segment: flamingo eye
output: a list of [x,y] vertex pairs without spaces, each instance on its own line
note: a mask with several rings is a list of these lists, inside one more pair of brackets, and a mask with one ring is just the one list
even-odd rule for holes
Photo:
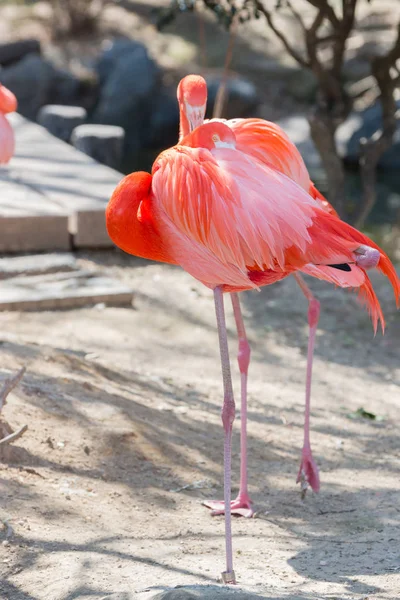
[[216,134],[213,134],[212,136],[212,140],[215,144],[216,143],[220,141],[220,137]]

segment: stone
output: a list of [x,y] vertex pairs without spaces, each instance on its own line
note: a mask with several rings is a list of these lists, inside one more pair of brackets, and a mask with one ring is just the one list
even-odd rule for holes
[[41,48],[39,40],[35,39],[26,39],[8,43],[0,44],[0,65],[5,67],[13,64],[17,62],[30,53],[41,55]]
[[77,263],[75,257],[70,253],[50,253],[48,254],[37,254],[12,257],[0,258],[0,279],[5,279],[21,275],[31,275],[44,274],[56,272],[71,271],[77,269]]
[[115,169],[120,169],[122,161],[125,133],[123,128],[118,126],[94,124],[87,124],[76,127],[72,133],[71,141],[75,148],[83,152],[99,162]]
[[0,310],[48,310],[87,306],[102,303],[111,306],[131,306],[133,299],[133,291],[119,282],[110,278],[88,271],[81,270],[70,273],[54,273],[42,275],[14,277],[0,282]]
[[125,40],[118,40],[100,57],[97,67],[99,77],[101,84],[99,99],[91,118],[91,122],[121,126],[126,132],[125,148],[127,152],[137,151],[148,134],[148,126],[151,116],[151,99],[155,95],[159,81],[159,70],[155,63],[149,56],[145,47],[138,43]]
[[311,175],[311,180],[315,177],[314,173],[321,170],[322,166],[320,156],[310,136],[310,128],[307,118],[301,114],[297,114],[276,121],[276,124],[280,126],[290,139],[296,146],[301,154]]
[[19,179],[13,179],[13,175],[6,169],[0,169],[0,252],[40,251],[52,249],[65,250],[70,250],[70,242],[68,230],[68,212],[47,199],[44,195],[39,193],[34,187],[22,185]]
[[317,91],[317,81],[314,74],[308,69],[300,69],[292,74],[287,82],[286,89],[287,91],[292,97],[301,102],[313,102],[315,99]]
[[224,586],[210,585],[189,585],[187,586],[178,586],[174,588],[170,588],[151,596],[147,596],[148,600],[234,600],[267,600],[266,596],[262,596],[236,588]]
[[51,134],[66,142],[70,140],[72,132],[76,127],[84,123],[87,117],[87,113],[84,108],[76,106],[50,105],[46,105],[40,109],[37,119],[39,124],[46,128]]
[[55,71],[52,65],[37,54],[28,54],[17,63],[7,68],[2,69],[0,77],[2,83],[12,91],[16,95],[18,102],[18,112],[27,118],[35,120],[38,112],[41,107],[49,102],[49,99]]
[[[358,164],[360,153],[360,142],[362,138],[369,138],[382,127],[382,112],[380,103],[379,102],[361,112],[353,112],[346,121],[338,130],[337,134],[338,144],[340,154],[346,162],[351,163]],[[378,166],[382,168],[392,169],[396,169],[400,168],[400,122],[398,122],[394,138],[392,147],[383,154],[378,162]],[[397,100],[397,109],[400,109],[400,100]]]
[[118,592],[120,593],[115,593],[105,596],[104,596],[99,600],[134,600],[134,596],[128,592]]
[[179,110],[176,95],[176,90],[171,91],[163,89],[155,96],[152,103],[150,120],[148,126],[148,132],[146,140],[143,141],[146,148],[163,149],[175,145],[178,139],[179,131]]
[[140,53],[146,48],[139,42],[125,38],[117,38],[113,40],[105,42],[102,53],[95,64],[95,69],[98,75],[100,85],[104,84],[115,69],[117,63],[124,55],[134,53],[138,51]]
[[64,70],[54,69],[49,93],[48,104],[55,104],[72,106],[79,105],[80,107],[82,101],[84,100],[85,86],[84,82],[71,73]]
[[[235,77],[230,77],[227,82],[226,95],[224,105],[223,117],[228,119],[235,118],[248,117],[253,116],[260,103],[260,99],[255,86],[249,81],[243,78]],[[221,76],[206,76],[207,88],[208,88],[207,117],[211,119],[218,90],[221,80]]]
[[[46,226],[46,221],[42,219],[42,215],[62,215],[64,231],[61,236],[61,227],[56,230],[52,239],[53,244],[57,242],[57,236],[69,245],[63,248],[58,245],[50,246],[46,245],[45,250],[53,249],[69,249],[71,243],[77,248],[80,244],[107,247],[113,246],[105,227],[105,208],[116,186],[122,178],[122,174],[98,163],[86,155],[51,135],[42,127],[26,120],[17,113],[13,113],[9,118],[16,132],[16,153],[10,162],[9,169],[0,169],[0,180],[4,179],[18,191],[18,205],[4,194],[0,194],[0,215],[2,210],[15,218],[15,231],[24,226],[22,216],[38,217],[37,226],[30,231],[28,226],[23,232],[33,236],[40,242],[41,222]],[[85,218],[86,212],[90,212],[90,218]],[[87,227],[95,226],[95,230],[87,229]],[[2,239],[0,234],[0,251]],[[3,228],[7,232],[6,223]],[[45,229],[42,235],[47,234]]]

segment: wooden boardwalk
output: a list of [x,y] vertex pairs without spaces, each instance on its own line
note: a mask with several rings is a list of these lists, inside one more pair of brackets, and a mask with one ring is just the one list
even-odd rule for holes
[[69,145],[57,139],[40,126],[25,119],[17,114],[12,114],[10,118],[16,137],[16,153],[8,166],[0,167],[0,253],[11,253],[30,251],[63,250],[85,247],[103,247],[112,246],[105,227],[104,211],[113,189],[124,175],[98,163]]
[[[113,190],[123,175],[99,163],[48,133],[45,129],[23,118],[16,113],[10,117],[16,136],[16,153],[9,165],[0,168],[0,254],[28,252],[41,253],[16,257],[0,257],[0,310],[16,311],[65,309],[94,304],[104,304],[118,306],[132,306],[133,290],[103,273],[88,272],[80,267],[70,250],[86,247],[113,247],[105,227],[105,208]],[[54,253],[59,250],[68,252]]]

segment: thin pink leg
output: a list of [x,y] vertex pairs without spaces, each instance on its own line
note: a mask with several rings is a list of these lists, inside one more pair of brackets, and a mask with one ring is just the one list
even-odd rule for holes
[[[240,481],[239,492],[237,498],[231,502],[231,513],[239,516],[252,517],[254,513],[248,491],[247,478],[247,388],[248,370],[251,350],[247,338],[240,306],[239,298],[237,293],[232,293],[231,298],[238,335],[239,341],[238,362],[241,375],[241,448]],[[206,506],[212,509],[212,516],[224,514],[225,510],[225,505],[223,501],[216,501],[212,500],[202,503]]]
[[221,360],[224,394],[224,400],[221,414],[224,430],[224,501],[227,508],[225,512],[225,532],[226,554],[226,571],[222,573],[224,583],[236,583],[233,568],[232,538],[231,525],[231,512],[230,508],[231,500],[231,460],[232,428],[235,415],[235,405],[232,385],[225,317],[224,309],[222,287],[217,287],[214,291],[214,297],[218,331]]
[[320,488],[320,484],[318,468],[312,456],[310,441],[310,403],[311,391],[312,369],[316,332],[320,313],[320,303],[313,295],[311,291],[300,274],[295,273],[294,276],[302,291],[309,303],[308,315],[309,331],[309,336],[307,362],[306,387],[305,410],[304,433],[304,442],[302,452],[302,458],[299,471],[296,482],[301,484],[301,490],[302,498],[304,498],[308,487],[310,485],[314,492],[318,492]]

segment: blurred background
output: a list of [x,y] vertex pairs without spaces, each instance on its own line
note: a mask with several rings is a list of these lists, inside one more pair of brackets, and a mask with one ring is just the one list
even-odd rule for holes
[[123,158],[116,168],[125,173],[140,169],[149,170],[158,152],[177,142],[179,116],[176,98],[176,86],[181,77],[189,73],[201,73],[207,80],[209,91],[208,117],[212,115],[214,102],[221,81],[226,81],[227,91],[222,113],[227,118],[255,116],[278,122],[300,148],[314,181],[347,220],[365,228],[396,259],[400,259],[400,135],[396,123],[396,111],[400,104],[398,87],[400,62],[400,3],[396,0],[262,0],[83,0],[13,1],[1,0],[0,5],[0,80],[17,95],[20,114],[36,121],[43,106],[51,104],[84,107],[88,123],[119,125],[125,130]]

